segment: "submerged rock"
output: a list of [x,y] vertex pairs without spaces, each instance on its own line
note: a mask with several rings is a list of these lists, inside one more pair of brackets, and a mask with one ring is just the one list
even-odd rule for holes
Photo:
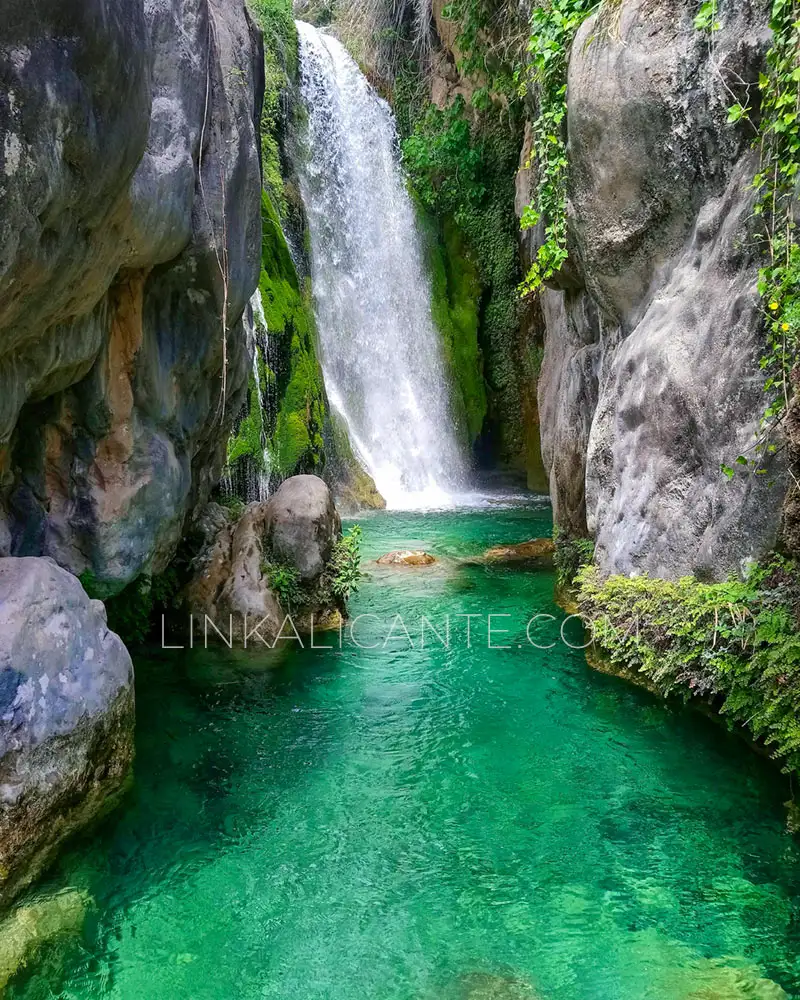
[[76,889],[67,889],[53,895],[39,898],[15,908],[0,924],[0,992],[4,989],[10,979],[33,959],[44,945],[64,935],[76,934],[81,930],[90,900],[87,894]]
[[378,565],[406,566],[411,567],[426,566],[434,564],[437,560],[430,554],[421,550],[397,550],[380,557],[377,561]]
[[553,540],[549,538],[537,538],[522,543],[492,547],[485,552],[483,558],[486,563],[529,563],[547,566],[552,565],[555,548]]
[[451,990],[445,993],[446,1000],[540,1000],[540,995],[527,981],[512,975],[504,975],[492,973],[477,972],[464,975],[455,982]]
[[0,908],[6,905],[47,867],[64,839],[98,816],[124,785],[133,757],[133,669],[129,654],[119,637],[107,629],[104,604],[88,597],[79,581],[48,558],[8,558],[0,560]]

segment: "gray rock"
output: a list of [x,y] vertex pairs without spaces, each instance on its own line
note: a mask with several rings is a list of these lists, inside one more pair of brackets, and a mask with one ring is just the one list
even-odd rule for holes
[[107,628],[104,604],[88,598],[79,581],[48,558],[0,558],[0,907],[5,906],[45,868],[63,839],[97,816],[123,786],[133,758],[133,670],[130,657],[121,640]]
[[[287,612],[291,612],[297,629],[307,631],[311,613],[317,624],[336,610],[335,603],[321,585],[324,572],[341,531],[341,523],[329,489],[319,477],[304,475],[287,479],[269,501],[249,504],[236,522],[228,521],[217,505],[211,504],[197,514],[191,534],[197,547],[191,562],[191,578],[184,595],[190,612],[202,620],[207,615],[227,637],[232,632],[238,639],[259,623],[259,634],[266,640],[273,640],[279,631]],[[307,599],[302,608],[282,607],[278,597],[270,588],[268,563],[279,563],[295,569]],[[257,647],[260,643],[257,636],[250,645]]]
[[257,135],[262,83],[261,42],[241,0],[154,0],[146,4],[115,0],[46,0],[36,5],[9,0],[0,27],[0,65],[5,83],[0,94],[0,247],[0,544],[14,555],[49,555],[78,574],[88,568],[108,593],[116,592],[146,568],[158,572],[172,555],[188,511],[206,499],[219,474],[229,429],[246,391],[249,359],[241,318],[257,282],[260,262],[260,167]]
[[767,2],[722,5],[712,55],[707,37],[693,27],[696,5],[684,0],[655,0],[623,0],[613,25],[589,18],[574,41],[569,69],[568,126],[571,173],[569,210],[570,290],[544,293],[546,343],[539,392],[544,454],[557,521],[569,534],[594,534],[602,569],[627,574],[646,572],[670,578],[691,572],[719,579],[765,553],[775,542],[786,481],[779,461],[762,477],[741,468],[730,482],[719,469],[752,452],[765,402],[758,360],[764,345],[756,284],[758,265],[750,182],[757,166],[749,151],[750,129],[727,124],[727,108],[758,76],[769,39]]
[[331,555],[334,543],[341,532],[341,522],[328,487],[321,479],[312,475],[294,476],[284,482],[269,502],[270,514],[267,540],[275,559],[296,568],[303,584],[313,584],[319,579]]

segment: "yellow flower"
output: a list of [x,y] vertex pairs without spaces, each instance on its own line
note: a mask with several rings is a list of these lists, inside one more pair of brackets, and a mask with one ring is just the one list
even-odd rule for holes
[[770,302],[769,307],[772,311],[776,311],[779,307],[779,305],[777,301],[774,301]]
[[781,327],[782,331],[786,332],[789,331],[789,323],[785,322],[784,322]]

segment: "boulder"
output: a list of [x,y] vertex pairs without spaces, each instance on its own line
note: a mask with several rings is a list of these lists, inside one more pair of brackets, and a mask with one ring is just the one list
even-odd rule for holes
[[263,67],[261,39],[241,0],[44,0],[36,5],[9,0],[0,21],[0,177],[2,181],[0,296],[0,556],[49,555],[78,575],[89,569],[103,594],[116,593],[143,571],[160,572],[172,557],[188,512],[205,501],[219,477],[230,427],[244,400],[251,365],[242,319],[259,278],[261,242],[259,127]]
[[328,487],[320,478],[312,475],[301,475],[290,478],[283,483],[269,502],[267,542],[275,560],[296,569],[303,585],[313,584],[318,580],[331,556],[334,543],[341,533],[341,522]]
[[492,547],[485,552],[483,558],[485,563],[500,564],[530,564],[546,566],[552,565],[555,546],[552,538],[537,538],[522,543]]
[[427,566],[433,564],[437,561],[434,556],[421,550],[397,550],[380,557],[377,561],[378,565],[406,566],[411,567]]
[[[319,477],[304,475],[286,480],[270,500],[249,504],[237,520],[229,520],[224,509],[211,503],[196,516],[192,533],[198,547],[191,560],[191,578],[184,594],[190,613],[207,616],[227,635],[232,621],[234,635],[241,637],[246,619],[248,630],[260,622],[259,633],[266,639],[275,639],[287,612],[291,612],[297,628],[302,630],[312,612],[317,622],[335,612],[334,603],[322,585],[323,575],[341,532],[341,523],[328,486]],[[276,565],[295,572],[303,597],[299,607],[284,607],[270,586],[270,567]]]
[[134,697],[132,660],[119,637],[107,628],[104,604],[88,597],[79,581],[48,558],[10,558],[0,559],[0,907],[5,906],[49,864],[62,841],[103,812],[125,784],[133,758]]

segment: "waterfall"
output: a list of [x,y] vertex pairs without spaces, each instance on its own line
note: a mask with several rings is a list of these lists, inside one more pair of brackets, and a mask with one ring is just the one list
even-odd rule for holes
[[262,464],[257,470],[257,500],[262,501],[268,499],[271,467],[271,457],[268,446],[266,428],[266,424],[269,419],[269,408],[265,390],[261,383],[259,359],[259,351],[266,353],[269,333],[260,290],[257,288],[250,301],[253,317],[253,372],[261,421]]
[[245,503],[268,500],[272,465],[269,447],[269,429],[274,420],[275,403],[274,390],[270,393],[270,387],[262,385],[261,364],[268,362],[269,348],[269,334],[260,291],[256,289],[243,316],[243,321],[248,347],[253,356],[252,383],[256,393],[249,392],[247,407],[235,426],[233,440],[239,432],[243,420],[251,421],[256,428],[260,444],[260,454],[247,453],[238,457],[231,466],[226,466],[219,486],[224,495],[237,497]]
[[399,161],[395,123],[389,107],[374,91],[338,40],[299,21],[302,98],[308,112],[308,153],[300,168],[300,186],[309,221],[313,286],[322,365],[329,401],[346,422],[352,446],[391,508],[439,505],[464,486],[466,470],[449,406],[449,389],[439,335],[432,320],[430,288],[413,209]]

